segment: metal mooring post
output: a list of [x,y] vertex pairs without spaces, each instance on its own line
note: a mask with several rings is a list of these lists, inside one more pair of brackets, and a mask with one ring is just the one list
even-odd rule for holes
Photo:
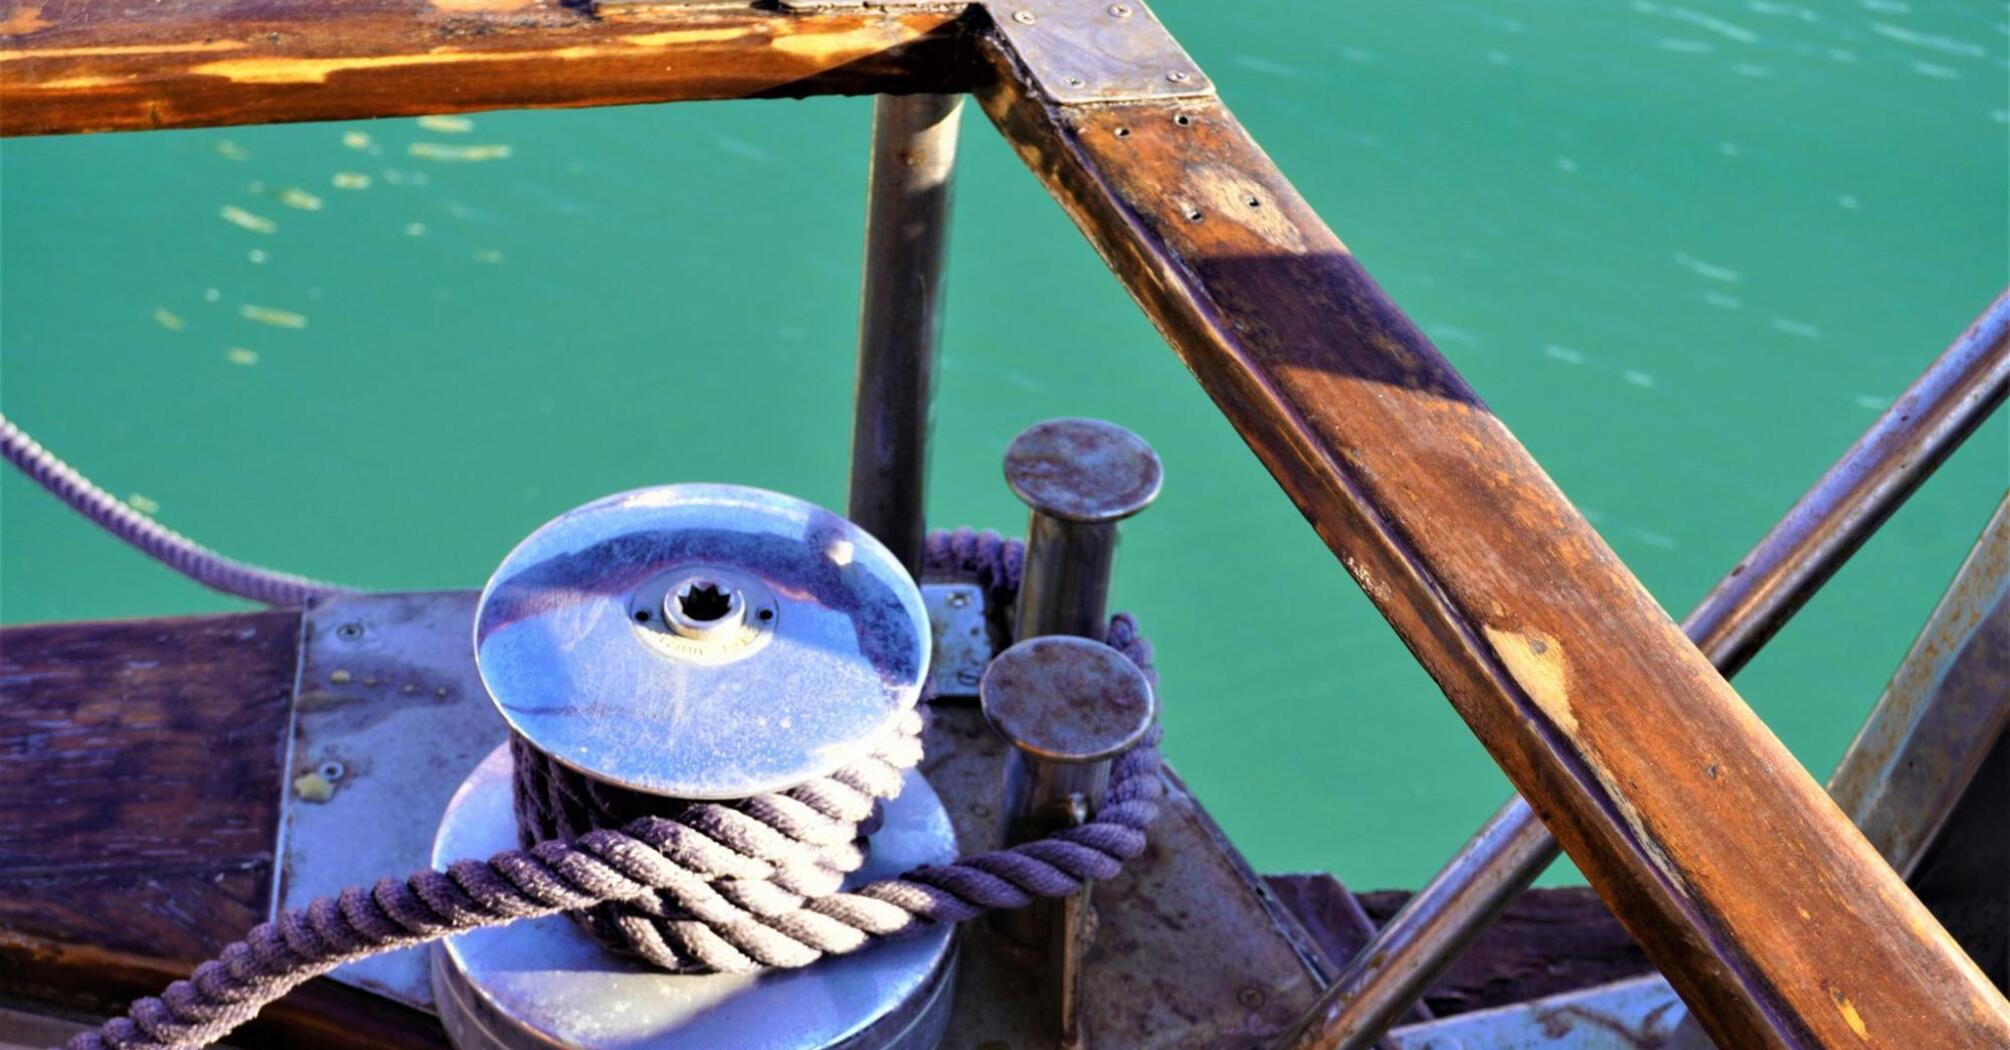
[[848,517],[879,539],[914,575],[919,576],[925,526],[923,505],[932,382],[939,334],[943,268],[961,103],[961,96],[918,95],[876,98],[873,124]]
[[1021,641],[1044,635],[1065,634],[1102,641],[1107,629],[1107,600],[1117,540],[1117,523],[1149,506],[1159,494],[1163,478],[1162,465],[1152,448],[1135,433],[1111,423],[1088,419],[1057,419],[1038,424],[1018,434],[1006,452],[1005,473],[1010,488],[1031,508],[1024,568],[1014,619],[1013,639]]
[[[1006,836],[1016,842],[1088,821],[1100,805],[1112,758],[1140,740],[1155,718],[1155,701],[1143,673],[1124,656],[1104,644],[1107,602],[1119,521],[1150,505],[1160,491],[1163,468],[1149,444],[1127,429],[1099,420],[1059,418],[1023,430],[1009,446],[1003,467],[1009,486],[1031,508],[1024,569],[1014,619],[1015,644],[991,663],[979,687],[986,719],[1014,748],[1006,778]],[[1081,966],[1093,936],[1087,890],[1061,901],[1040,904],[1000,920],[1006,936],[1043,955],[1051,1009],[1062,1045],[1081,1048],[1086,1042],[1080,1023]]]
[[[1157,714],[1154,694],[1142,671],[1124,655],[1099,642],[1077,637],[1049,636],[1019,642],[994,659],[981,679],[980,700],[986,721],[1015,748],[1007,763],[1005,798],[1008,842],[1026,842],[1085,822],[1102,803],[1113,760],[1145,738]],[[1046,954],[1044,978],[1062,1046],[1080,1047],[1086,1044],[1080,1022],[1081,966],[1091,931],[1087,890],[1070,897],[1038,903],[1000,916],[1001,927],[1010,938]]]

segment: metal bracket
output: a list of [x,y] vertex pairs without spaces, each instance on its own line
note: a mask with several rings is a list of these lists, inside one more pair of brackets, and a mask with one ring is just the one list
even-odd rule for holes
[[[1026,69],[1038,90],[1059,104],[1082,104],[1124,102],[1214,96],[1215,87],[1142,0],[986,0],[982,3],[1002,38]],[[895,12],[908,9],[941,9],[943,0],[778,0],[782,10],[793,12],[874,9]]]

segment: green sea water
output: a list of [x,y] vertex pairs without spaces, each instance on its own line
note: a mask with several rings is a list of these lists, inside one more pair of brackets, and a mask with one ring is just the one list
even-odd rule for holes
[[[471,128],[400,121],[11,141],[0,147],[0,409],[60,454],[164,522],[235,556],[367,588],[475,587],[523,534],[566,508],[626,487],[702,479],[764,486],[843,507],[869,101],[825,100],[474,115]],[[1159,10],[1272,156],[1506,421],[1672,613],[1684,612],[2010,278],[2005,7],[1981,2],[1406,3],[1160,0]],[[1024,425],[1059,414],[1110,417],[1152,439],[1168,467],[1165,497],[1126,529],[1116,596],[1159,642],[1170,757],[1261,870],[1330,869],[1360,888],[1418,883],[1507,795],[1505,779],[1054,205],[973,109],[966,113],[931,477],[931,521],[1018,529],[1024,514],[998,476],[1003,447]],[[2010,431],[2000,413],[1738,680],[1740,692],[1818,777],[1839,755],[2010,478]],[[9,473],[0,483],[0,621],[190,614],[238,607],[134,556]]]

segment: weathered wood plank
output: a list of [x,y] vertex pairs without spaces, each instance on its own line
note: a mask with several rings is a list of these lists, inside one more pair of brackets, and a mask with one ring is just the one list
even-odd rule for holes
[[[1532,889],[1521,894],[1426,994],[1424,1002],[1440,1016],[1493,1008],[1651,973],[1653,969],[1642,950],[1588,886]],[[1387,922],[1413,894],[1408,891],[1378,891],[1358,895],[1362,906],[1377,925]]]
[[793,16],[764,5],[594,4],[564,0],[160,0],[135,5],[124,0],[0,0],[0,134],[19,135],[398,116],[508,108],[571,107],[706,99],[962,90],[975,72],[958,14],[949,11],[891,15],[871,9]]
[[[0,994],[89,1012],[118,1013],[134,995],[154,994],[265,918],[270,906],[285,747],[301,622],[298,612],[274,611],[159,620],[10,627],[0,631]],[[232,1042],[236,1045],[433,1047],[444,1042],[432,1019],[331,982],[317,981],[297,992]]]
[[93,946],[97,950],[193,965],[265,917],[269,906],[285,736],[297,655],[298,612],[259,612],[187,619],[16,627],[0,632],[0,932],[11,942]]
[[[11,627],[0,631],[0,995],[104,1015],[123,1012],[130,998],[156,993],[267,917],[271,899],[285,747],[297,661],[300,613],[272,611],[172,619]],[[445,1043],[434,1019],[329,980],[306,984],[231,1039],[236,1046],[435,1048]]]
[[[1359,899],[1333,875],[1321,873],[1262,876],[1264,883],[1281,904],[1298,920],[1320,954],[1326,975],[1339,974],[1372,939],[1381,924],[1371,918]],[[1423,1003],[1413,1004],[1402,1016],[1401,1023],[1413,1023],[1431,1020],[1432,1012]]]
[[[1513,1004],[1652,973],[1644,953],[1589,887],[1531,889],[1521,894],[1426,993],[1421,1004],[1401,1024]],[[1335,877],[1325,874],[1266,875],[1265,880],[1316,939],[1338,970],[1369,942],[1374,930],[1387,923],[1415,893],[1403,889],[1352,894]]]
[[999,53],[1000,81],[981,95],[988,113],[1086,233],[1245,439],[1402,637],[1574,859],[1723,1046],[1999,1047],[2010,1044],[2010,1006],[1681,632],[1466,383],[1390,301],[1225,109],[1213,101],[1061,108],[1022,89],[1010,55]]

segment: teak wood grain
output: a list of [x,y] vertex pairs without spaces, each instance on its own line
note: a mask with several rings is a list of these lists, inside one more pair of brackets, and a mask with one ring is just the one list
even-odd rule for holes
[[872,9],[792,16],[762,5],[599,4],[561,0],[146,0],[0,0],[0,133],[18,135],[420,115],[504,108],[573,107],[686,100],[963,90],[975,70],[958,12],[942,11],[890,14]]
[[[299,612],[274,611],[159,620],[26,626],[0,630],[0,993],[88,1012],[119,1012],[134,995],[154,994],[266,918],[271,901],[284,758],[300,632]],[[323,980],[277,1006],[236,1045],[431,1047],[443,1044],[436,1024],[420,1014]]]
[[1467,384],[1378,287],[1221,104],[1211,101],[1060,108],[1019,87],[1023,76],[1000,50],[1001,78],[982,95],[988,113],[1091,240],[1226,415],[1399,634],[1609,904],[1725,1047],[2010,1047],[2010,1006],[1658,605]]

